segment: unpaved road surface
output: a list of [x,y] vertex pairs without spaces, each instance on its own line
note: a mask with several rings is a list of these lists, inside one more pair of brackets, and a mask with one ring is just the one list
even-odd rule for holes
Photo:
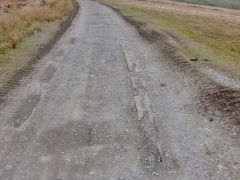
[[48,55],[43,58],[29,77],[23,80],[22,85],[12,92],[5,104],[1,105],[0,118],[0,179],[29,180],[43,179],[50,180],[103,180],[162,179],[239,179],[240,146],[231,130],[227,130],[221,122],[221,117],[209,117],[201,113],[196,104],[196,98],[198,91],[198,87],[190,77],[181,72],[175,71],[170,65],[163,61],[158,49],[141,38],[133,27],[126,23],[120,16],[110,9],[94,1],[84,0],[79,0],[81,8],[72,25]]

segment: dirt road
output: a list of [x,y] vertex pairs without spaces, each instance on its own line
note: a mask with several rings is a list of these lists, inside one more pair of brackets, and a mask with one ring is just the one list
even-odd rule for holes
[[71,26],[49,54],[42,58],[29,78],[23,80],[22,85],[9,95],[6,103],[1,105],[0,118],[0,179],[29,180],[41,179],[52,180],[82,180],[151,179],[240,179],[239,168],[240,157],[239,144],[234,138],[231,130],[227,131],[221,123],[221,117],[209,117],[199,112],[196,103],[198,87],[190,77],[181,72],[176,71],[168,64],[163,59],[157,48],[141,38],[133,27],[126,22],[117,14],[109,8],[94,1],[84,0],[78,0],[82,8]]

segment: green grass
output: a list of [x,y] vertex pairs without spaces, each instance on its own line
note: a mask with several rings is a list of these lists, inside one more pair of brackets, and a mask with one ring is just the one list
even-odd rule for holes
[[240,1],[238,0],[174,0],[176,1],[195,4],[202,5],[204,5],[218,7],[227,8],[240,10]]

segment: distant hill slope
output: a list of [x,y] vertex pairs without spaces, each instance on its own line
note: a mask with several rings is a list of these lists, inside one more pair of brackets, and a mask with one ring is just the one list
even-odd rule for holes
[[219,7],[227,8],[236,9],[240,10],[240,0],[176,0],[174,1],[183,2],[195,4],[204,5]]

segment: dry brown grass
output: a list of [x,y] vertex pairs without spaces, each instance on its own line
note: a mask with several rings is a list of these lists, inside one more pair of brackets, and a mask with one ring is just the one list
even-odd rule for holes
[[41,31],[41,22],[48,21],[52,21],[57,19],[61,19],[64,16],[68,14],[73,10],[73,6],[74,0],[38,0],[34,1],[26,0],[25,1],[21,0],[11,0],[7,1],[5,0],[1,0],[0,7],[0,53],[2,53],[8,48],[15,48],[17,44],[25,38],[33,34],[37,31]]

